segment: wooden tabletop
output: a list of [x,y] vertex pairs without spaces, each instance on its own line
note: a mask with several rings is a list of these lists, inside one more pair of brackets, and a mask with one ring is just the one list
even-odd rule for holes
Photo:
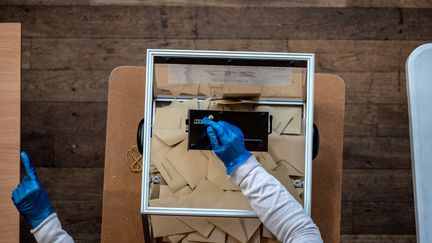
[[20,159],[19,155],[20,147],[20,114],[21,92],[21,24],[0,24],[0,104],[3,106],[0,109],[0,216],[0,242],[19,242],[19,217],[18,212],[12,202],[11,197],[12,192],[19,182],[20,164]]
[[[107,128],[102,219],[102,242],[144,242],[140,211],[141,181],[141,174],[131,172],[126,161],[126,153],[131,145],[136,145],[136,132],[139,121],[143,118],[144,100],[145,67],[133,67],[123,66],[113,70],[110,77],[108,100]],[[344,114],[345,88],[343,80],[337,75],[317,74],[315,81],[315,123],[318,125],[321,137],[321,144],[318,156],[313,165],[312,217],[320,229],[324,242],[339,242],[340,234],[342,165]]]

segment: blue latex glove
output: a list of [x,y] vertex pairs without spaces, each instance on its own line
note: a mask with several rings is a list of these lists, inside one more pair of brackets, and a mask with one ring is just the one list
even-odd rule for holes
[[244,136],[241,130],[237,127],[227,122],[223,121],[216,122],[209,119],[206,117],[202,119],[202,123],[207,126],[207,132],[213,149],[216,154],[223,162],[226,168],[227,174],[231,174],[233,170],[242,164],[246,162],[248,158],[253,154],[246,150],[244,142]]
[[13,192],[12,195],[12,199],[16,207],[24,218],[30,224],[32,229],[35,228],[49,216],[54,213],[53,212],[50,201],[47,193],[40,183],[37,177],[36,172],[30,161],[28,156],[25,152],[21,152],[21,158],[23,166],[26,172],[26,176],[24,176],[21,182]]

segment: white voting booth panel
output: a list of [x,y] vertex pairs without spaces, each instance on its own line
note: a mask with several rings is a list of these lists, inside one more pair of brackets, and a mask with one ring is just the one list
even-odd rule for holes
[[407,81],[407,90],[409,109],[411,145],[412,167],[416,216],[417,242],[432,242],[432,159],[432,69],[432,44],[425,44],[414,50],[409,57],[406,65]]

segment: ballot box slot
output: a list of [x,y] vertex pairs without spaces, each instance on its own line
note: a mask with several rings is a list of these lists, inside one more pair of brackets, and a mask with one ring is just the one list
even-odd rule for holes
[[212,149],[208,135],[206,126],[202,123],[202,119],[206,117],[213,121],[225,121],[238,127],[243,132],[246,149],[250,151],[268,151],[268,134],[271,133],[270,116],[268,112],[258,112],[236,111],[203,110],[189,110],[188,121],[188,149],[195,150],[210,150]]

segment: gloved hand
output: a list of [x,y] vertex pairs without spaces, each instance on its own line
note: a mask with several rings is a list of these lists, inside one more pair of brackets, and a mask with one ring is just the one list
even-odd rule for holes
[[244,142],[244,136],[241,130],[237,127],[224,121],[215,122],[205,117],[202,121],[203,124],[207,126],[207,132],[213,149],[216,154],[223,162],[226,168],[227,174],[231,174],[233,170],[242,164],[246,162],[248,158],[253,154],[246,150]]
[[27,175],[23,177],[22,181],[12,193],[12,199],[16,207],[24,218],[30,224],[32,229],[35,228],[49,216],[54,213],[52,209],[50,201],[47,193],[40,183],[37,177],[36,172],[30,161],[28,156],[25,152],[21,152],[21,160]]

